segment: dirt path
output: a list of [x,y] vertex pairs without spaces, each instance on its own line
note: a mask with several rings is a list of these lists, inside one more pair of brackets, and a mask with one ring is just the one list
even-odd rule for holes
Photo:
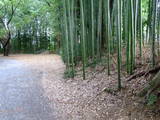
[[[56,55],[15,55],[8,58],[0,59],[0,76],[2,76],[0,79],[0,93],[1,91],[0,99],[4,99],[0,103],[4,105],[1,108],[0,114],[0,118],[7,118],[2,120],[159,120],[159,116],[146,109],[137,101],[132,93],[134,92],[132,88],[137,88],[136,84],[133,82],[127,84],[123,80],[123,85],[125,86],[125,90],[111,94],[102,90],[105,88],[112,88],[116,86],[117,82],[116,73],[110,73],[112,74],[109,78],[105,71],[98,73],[95,72],[101,70],[101,67],[93,70],[89,70],[87,76],[87,80],[82,80],[81,73],[77,73],[78,75],[73,79],[64,79],[64,73],[65,67],[60,57]],[[19,118],[16,118],[18,114]]]
[[43,76],[42,75],[39,71],[35,71],[28,66],[23,62],[18,60],[12,59],[14,58],[8,57],[10,58],[0,58],[0,120],[55,120],[53,112],[55,112],[50,107],[48,98],[45,96],[43,88],[41,86],[40,80],[41,80]]

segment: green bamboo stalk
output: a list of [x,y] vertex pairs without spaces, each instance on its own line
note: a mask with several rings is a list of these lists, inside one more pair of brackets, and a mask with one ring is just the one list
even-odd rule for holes
[[108,75],[110,75],[110,56],[111,52],[110,47],[111,35],[112,37],[111,32],[111,28],[110,30],[111,25],[109,24],[111,24],[110,19],[110,0],[108,0],[106,1],[107,5],[107,9],[106,14],[107,12],[106,17],[106,22],[107,20],[106,24],[107,36],[107,56],[108,60],[107,61]]
[[68,2],[67,7],[68,5],[68,9],[69,23],[69,36],[70,40],[71,52],[71,63],[72,73],[71,73],[74,78],[74,39],[73,41],[74,37],[74,11],[73,13],[74,9],[74,0],[67,0]]
[[86,46],[85,42],[86,44],[85,39],[85,24],[84,11],[84,5],[83,0],[80,0],[80,4],[81,18],[81,23],[82,31],[81,35],[82,45],[82,49],[83,63],[83,78],[85,81],[86,76],[85,78],[85,74],[86,60]]
[[133,70],[135,66],[135,48],[136,50],[135,43],[135,27],[134,22],[135,24],[134,19],[134,11],[133,0],[131,0],[130,2],[131,6],[130,4],[131,8],[131,75],[133,72]]
[[134,66],[136,66],[136,58],[137,52],[136,54],[137,48],[137,30],[138,16],[138,6],[139,2],[138,1],[140,0],[135,0],[135,10],[134,19],[135,17],[134,22],[134,32],[135,30],[134,35],[135,36],[134,43],[134,54],[135,54],[134,56],[135,58],[134,57],[135,61]]
[[117,58],[118,65],[118,89],[121,89],[121,4],[119,3],[122,3],[118,0],[117,1],[117,33],[118,47],[117,45],[118,49],[118,57],[117,55],[118,59]]
[[157,30],[157,37],[158,49],[158,55],[160,55],[160,8],[159,10],[157,20],[158,21]]
[[92,55],[93,59],[95,55],[95,24],[94,20],[95,22],[94,11],[94,0],[91,0],[91,11],[92,25]]
[[98,27],[97,34],[97,60],[99,60],[101,56],[101,47],[102,33],[102,0],[99,0],[99,5],[98,9],[99,7],[98,14],[98,26],[97,29]]
[[153,0],[153,19],[152,23],[153,21],[152,25],[153,23],[152,34],[153,34],[152,37],[153,37],[152,40],[152,66],[154,67],[156,63],[155,58],[156,55],[155,50],[155,41],[156,37],[155,39],[156,35],[156,12],[157,14],[156,8],[157,4],[157,0]]
[[66,0],[63,0],[64,13],[62,14],[64,14],[64,18],[65,30],[65,36],[66,48],[66,52],[67,56],[66,54],[67,58],[67,69],[69,69],[70,60],[69,51],[69,46],[68,33],[69,33],[68,30],[67,17],[67,11],[66,4]]
[[143,35],[141,34],[143,34],[142,21],[142,0],[139,0],[139,19],[140,27],[139,25],[140,29],[140,33],[139,31],[140,36],[139,41],[139,45],[140,57],[142,60],[142,47]]

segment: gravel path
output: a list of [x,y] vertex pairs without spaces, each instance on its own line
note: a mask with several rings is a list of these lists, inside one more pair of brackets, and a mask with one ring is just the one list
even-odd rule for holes
[[41,88],[41,83],[40,81],[43,77],[41,72],[37,71],[35,71],[28,66],[23,62],[19,60],[15,60],[13,57],[5,58],[0,57],[0,120],[54,120],[53,109],[51,109],[49,105],[48,98],[44,96],[44,91],[42,87]]

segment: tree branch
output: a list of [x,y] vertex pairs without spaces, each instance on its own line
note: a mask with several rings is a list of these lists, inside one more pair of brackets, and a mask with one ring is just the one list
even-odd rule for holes
[[5,29],[6,30],[7,30],[6,26],[2,18],[0,18],[0,23],[2,23],[2,24]]
[[46,0],[45,0],[46,4],[50,7],[52,7],[52,3],[51,3]]
[[11,16],[7,23],[7,27],[8,26],[13,18],[14,15],[17,8],[21,1],[22,0],[18,0],[20,1],[18,2],[16,7],[14,8],[13,2],[12,1],[12,6],[11,10],[12,8],[11,15]]

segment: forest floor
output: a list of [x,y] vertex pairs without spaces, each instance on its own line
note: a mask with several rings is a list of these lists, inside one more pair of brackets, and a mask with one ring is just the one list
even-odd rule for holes
[[[40,84],[44,91],[44,95],[48,97],[50,107],[54,109],[54,115],[56,120],[160,120],[160,107],[158,102],[156,106],[145,106],[142,98],[136,97],[136,93],[138,93],[143,87],[147,80],[143,77],[135,79],[129,82],[127,82],[125,77],[122,78],[124,88],[120,92],[115,91],[117,84],[117,73],[112,71],[111,76],[108,76],[106,71],[103,66],[99,65],[94,68],[91,67],[87,69],[87,79],[83,81],[81,71],[77,72],[77,76],[73,79],[68,79],[64,78],[65,66],[62,61],[60,56],[56,55],[13,55],[8,58],[20,61],[24,63],[28,66],[34,71],[42,75],[42,76],[39,80]],[[141,67],[137,71],[143,70],[145,68]]]

